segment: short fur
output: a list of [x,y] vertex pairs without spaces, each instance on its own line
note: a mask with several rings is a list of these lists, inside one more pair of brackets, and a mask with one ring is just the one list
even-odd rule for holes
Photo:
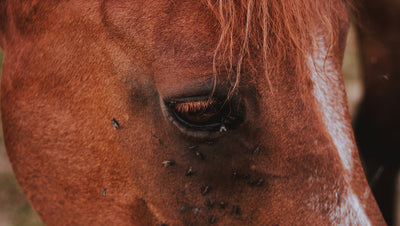
[[[18,181],[43,221],[50,225],[98,225],[105,224],[128,225],[204,225],[210,223],[225,225],[282,225],[311,224],[322,225],[340,223],[359,224],[366,222],[381,226],[384,222],[366,181],[356,149],[349,150],[353,164],[350,171],[344,166],[324,118],[327,109],[322,109],[313,91],[316,84],[311,78],[312,68],[307,60],[327,47],[326,58],[335,73],[318,72],[328,87],[337,87],[329,96],[340,115],[336,122],[346,128],[344,139],[354,145],[346,102],[340,68],[349,20],[341,0],[321,1],[169,1],[165,0],[43,1],[2,0],[0,9],[8,19],[1,21],[0,39],[4,54],[1,95],[3,129],[8,154]],[[204,96],[212,91],[221,96],[234,98],[242,103],[244,122],[234,129],[200,137],[196,131],[179,128],[179,123],[165,111],[165,103],[173,99]],[[315,46],[315,38],[321,34],[324,46]],[[226,81],[226,76],[232,76],[232,84]]]

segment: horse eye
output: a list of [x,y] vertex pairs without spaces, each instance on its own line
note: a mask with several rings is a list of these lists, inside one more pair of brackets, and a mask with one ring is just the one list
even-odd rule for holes
[[217,99],[213,99],[205,98],[206,99],[194,100],[189,100],[178,102],[173,102],[169,103],[169,109],[173,114],[177,121],[186,127],[197,130],[215,131],[219,131],[222,125],[227,129],[232,129],[234,128],[243,121],[243,116],[239,109],[239,105],[233,101],[221,101]]
[[201,100],[197,101],[187,102],[181,103],[177,103],[172,106],[176,116],[184,122],[190,124],[198,125],[200,126],[206,124],[220,123],[219,114],[221,109],[219,109],[219,105],[215,103],[215,100]]

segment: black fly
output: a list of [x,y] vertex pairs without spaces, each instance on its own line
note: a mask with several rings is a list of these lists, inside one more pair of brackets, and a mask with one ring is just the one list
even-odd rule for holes
[[167,161],[163,161],[162,164],[164,167],[172,166],[176,163],[175,162],[174,160],[165,160]]
[[194,172],[192,167],[191,165],[187,171],[186,170],[185,176],[190,176],[194,174]]
[[202,195],[204,195],[208,194],[211,188],[209,185],[207,185],[202,189],[202,193],[201,191]]
[[260,148],[258,145],[252,152],[253,155],[258,155],[260,152]]
[[216,217],[214,214],[210,219],[210,224],[214,224],[216,221]]
[[115,130],[118,129],[119,129],[120,125],[119,124],[114,117],[111,121],[113,126]]
[[204,156],[201,152],[197,151],[195,153],[196,157],[200,159],[200,160],[204,160]]
[[225,208],[227,204],[223,201],[220,202],[220,206],[222,209],[226,209]]

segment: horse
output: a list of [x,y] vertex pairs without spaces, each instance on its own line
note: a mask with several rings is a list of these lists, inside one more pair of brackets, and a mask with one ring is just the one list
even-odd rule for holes
[[397,2],[390,0],[382,1],[378,3],[374,1],[365,0],[360,3],[363,6],[359,14],[363,22],[358,29],[358,37],[360,45],[362,64],[364,79],[365,94],[358,111],[354,126],[356,140],[358,145],[361,157],[364,162],[366,175],[377,201],[388,224],[393,225],[395,221],[396,189],[396,181],[400,166],[400,161],[396,154],[400,148],[400,132],[399,134],[400,124],[399,118],[400,112],[400,106],[397,101],[400,97],[400,69],[398,63],[400,59],[400,32],[399,28],[400,14],[400,6]]
[[209,224],[232,225],[303,225],[308,224],[381,225],[385,223],[365,177],[353,135],[341,71],[341,64],[353,2],[337,0],[327,1],[287,1],[221,0],[181,1],[167,0],[39,1],[1,0],[0,5],[0,45],[4,52],[1,92],[1,111],[6,149],[18,182],[43,222],[50,225],[205,225]]

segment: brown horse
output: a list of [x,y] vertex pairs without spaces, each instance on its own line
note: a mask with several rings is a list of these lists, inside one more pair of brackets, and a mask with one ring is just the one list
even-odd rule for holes
[[0,44],[4,52],[1,98],[5,143],[18,181],[45,224],[122,225],[202,225],[212,223],[227,225],[253,224],[258,225],[304,225],[308,224],[381,225],[385,224],[366,181],[355,144],[340,69],[349,21],[346,9],[352,3],[339,0],[325,1],[281,1],[225,0],[183,1],[161,0],[48,1],[2,0],[0,4]]

